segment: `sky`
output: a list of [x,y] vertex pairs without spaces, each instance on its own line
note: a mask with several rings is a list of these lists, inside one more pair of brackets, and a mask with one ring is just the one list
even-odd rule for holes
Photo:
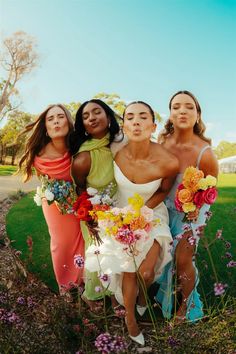
[[22,101],[21,110],[35,114],[41,113],[49,103],[59,103],[82,102],[101,92],[118,94],[124,101],[141,100],[146,101],[166,120],[169,114],[168,103],[171,96],[178,90],[189,90],[197,97],[202,108],[202,117],[207,127],[206,135],[212,138],[214,147],[223,140],[236,143],[236,0],[49,0],[0,0],[0,30],[1,40],[17,31],[24,31],[36,39],[38,52],[40,57],[39,66],[22,80],[18,86]]

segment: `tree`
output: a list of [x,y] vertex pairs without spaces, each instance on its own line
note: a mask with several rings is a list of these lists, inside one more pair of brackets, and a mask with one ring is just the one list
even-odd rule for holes
[[[102,92],[103,93],[99,93],[93,97],[96,98],[103,100],[106,103],[121,117],[123,116],[123,114],[125,107],[127,103],[123,100],[121,100],[120,96],[114,93],[113,94],[109,94]],[[160,115],[157,111],[154,110],[155,118],[159,123],[160,121],[161,123],[162,119]]]
[[14,98],[18,95],[17,84],[26,74],[31,72],[37,65],[38,59],[38,55],[36,51],[36,46],[35,39],[24,32],[16,32],[11,36],[4,39],[2,44],[3,50],[0,59],[0,63],[4,70],[6,74],[6,78],[0,78],[0,122],[6,113],[17,108],[17,105],[13,102]]
[[[13,165],[15,161],[16,154],[20,151],[25,141],[25,136],[19,137],[18,139],[18,134],[24,129],[26,125],[35,120],[35,116],[27,113],[16,110],[8,114],[8,120],[4,127],[0,131],[0,137],[1,159],[0,163],[3,163],[5,159],[6,155],[10,155],[12,159],[11,164]],[[7,149],[8,151],[10,153],[7,153]]]
[[236,155],[236,143],[232,143],[225,141],[221,141],[218,145],[214,151],[218,159],[220,159]]

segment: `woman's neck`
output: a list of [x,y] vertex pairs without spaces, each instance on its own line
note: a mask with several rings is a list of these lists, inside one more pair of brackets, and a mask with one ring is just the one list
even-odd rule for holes
[[62,139],[54,139],[51,141],[51,145],[54,150],[63,155],[68,151],[68,149],[66,145],[65,139],[64,138]]
[[180,130],[176,129],[173,134],[173,138],[175,139],[176,144],[185,145],[189,144],[193,145],[192,144],[195,139],[195,135],[193,131],[191,130]]
[[145,159],[149,156],[150,152],[150,148],[151,142],[149,139],[148,141],[144,141],[138,142],[129,141],[127,145],[126,146],[127,154],[128,158],[134,160]]

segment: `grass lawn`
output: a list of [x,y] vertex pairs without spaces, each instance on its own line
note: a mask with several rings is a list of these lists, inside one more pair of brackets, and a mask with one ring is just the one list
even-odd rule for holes
[[18,167],[17,166],[7,165],[0,165],[0,176],[6,176],[11,175],[15,172],[16,172]]
[[[218,182],[219,195],[217,201],[212,207],[213,216],[206,229],[206,238],[200,241],[198,252],[197,261],[200,272],[200,283],[199,290],[209,298],[213,298],[213,284],[216,282],[228,283],[228,294],[236,295],[236,273],[235,268],[227,268],[226,265],[230,259],[223,258],[226,252],[232,253],[234,262],[236,259],[236,241],[235,237],[236,227],[236,174],[227,175],[219,175],[219,184]],[[33,193],[30,193],[11,208],[7,216],[7,232],[12,241],[14,240],[13,247],[22,251],[22,258],[28,262],[28,267],[30,271],[37,273],[40,278],[54,290],[58,290],[53,273],[49,248],[49,236],[42,212],[41,208],[36,206],[33,200]],[[214,241],[216,233],[219,228],[223,230],[222,237],[226,240],[231,243],[231,248],[226,248],[224,240],[218,240]],[[32,262],[29,261],[29,252],[26,241],[28,236],[31,236],[33,240],[33,253]],[[208,252],[204,246],[207,242],[213,244],[209,247],[214,266],[214,271],[212,268]]]

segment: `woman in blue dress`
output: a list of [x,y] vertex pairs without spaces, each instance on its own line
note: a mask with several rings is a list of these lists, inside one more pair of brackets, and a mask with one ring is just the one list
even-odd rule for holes
[[[176,210],[174,202],[177,187],[182,181],[183,174],[186,168],[190,166],[194,166],[203,171],[205,176],[210,175],[217,177],[218,171],[218,164],[211,147],[211,140],[204,136],[205,126],[201,117],[201,108],[198,101],[192,93],[188,91],[179,91],[172,96],[169,104],[170,116],[165,125],[165,130],[160,134],[159,141],[165,148],[178,157],[180,164],[180,169],[173,186],[166,199],[166,205],[169,211],[170,223],[170,227],[173,239],[173,249],[174,261],[167,265],[162,277],[158,282],[160,286],[155,299],[162,305],[162,310],[164,317],[170,318],[173,310],[174,294],[173,274],[175,273],[181,296],[180,303],[175,315],[175,321],[180,322],[186,320],[195,321],[203,317],[203,308],[197,288],[199,281],[198,272],[194,260],[194,256],[199,238],[198,234],[199,226],[204,225],[206,218],[206,213],[209,209],[209,205],[204,204],[200,210],[199,215],[195,214],[192,215],[191,230],[185,229],[183,220],[184,214]],[[196,241],[196,244],[191,244],[190,238],[192,235]]]

